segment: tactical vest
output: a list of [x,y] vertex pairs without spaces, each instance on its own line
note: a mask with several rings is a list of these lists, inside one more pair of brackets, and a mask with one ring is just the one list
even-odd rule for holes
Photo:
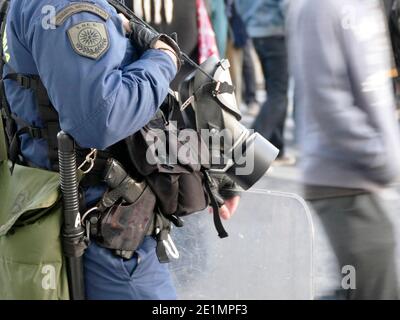
[[[203,210],[210,204],[214,211],[214,222],[220,238],[228,236],[222,225],[219,215],[217,192],[216,187],[205,168],[200,165],[196,166],[164,163],[151,165],[146,160],[146,151],[148,146],[144,137],[145,133],[155,129],[168,133],[167,125],[172,119],[178,123],[178,127],[183,125],[182,114],[175,98],[170,94],[153,120],[140,131],[104,151],[99,151],[93,168],[81,183],[85,186],[92,186],[101,182],[106,161],[111,157],[123,164],[133,178],[140,180],[145,179],[156,196],[158,208],[164,215],[175,218]],[[14,72],[0,80],[1,114],[5,123],[5,131],[7,139],[9,158],[11,162],[29,166],[33,165],[25,160],[21,152],[20,143],[21,135],[26,134],[33,139],[45,139],[48,145],[48,154],[52,171],[58,171],[58,148],[57,135],[60,131],[59,117],[48,96],[47,91],[38,75],[21,74]],[[43,123],[43,127],[36,127],[12,113],[5,94],[4,79],[16,81],[22,88],[34,90],[37,101],[38,111]],[[4,35],[9,0],[5,0],[1,3],[0,12],[1,32],[2,40]],[[77,147],[77,164],[83,163],[91,150]],[[2,74],[5,63],[3,48],[1,45],[1,52],[0,70]]]

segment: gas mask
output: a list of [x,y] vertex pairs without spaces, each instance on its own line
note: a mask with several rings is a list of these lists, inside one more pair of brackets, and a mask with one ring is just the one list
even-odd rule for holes
[[209,168],[212,173],[225,173],[234,181],[245,190],[251,188],[267,171],[278,155],[279,150],[259,134],[248,129],[240,123],[242,117],[236,100],[229,70],[230,66],[228,59],[219,61],[214,55],[207,60],[195,71],[186,78],[180,85],[179,92],[181,109],[186,126],[196,130],[209,149]]

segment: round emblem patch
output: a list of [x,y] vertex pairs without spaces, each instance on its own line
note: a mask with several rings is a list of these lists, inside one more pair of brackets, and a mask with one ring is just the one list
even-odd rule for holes
[[81,45],[84,46],[90,47],[94,47],[100,44],[102,38],[100,33],[95,29],[91,28],[87,28],[82,30],[81,30],[78,35],[78,39]]
[[77,53],[83,56],[93,59],[98,59],[108,50],[109,46],[109,39],[107,30],[104,23],[94,22],[84,22],[78,24],[74,26],[68,30],[68,35],[73,48]]

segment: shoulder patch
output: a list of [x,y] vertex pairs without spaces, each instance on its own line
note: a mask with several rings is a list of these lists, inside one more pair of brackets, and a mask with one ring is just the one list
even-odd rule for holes
[[110,42],[108,32],[104,23],[96,22],[82,22],[71,27],[67,32],[72,46],[76,53],[85,57],[97,60],[106,53],[110,46]]
[[89,12],[94,14],[106,21],[109,19],[110,15],[106,11],[99,7],[95,5],[88,3],[75,3],[70,5],[69,5],[58,13],[56,16],[56,26],[60,26],[61,25],[70,17],[75,14],[81,12]]

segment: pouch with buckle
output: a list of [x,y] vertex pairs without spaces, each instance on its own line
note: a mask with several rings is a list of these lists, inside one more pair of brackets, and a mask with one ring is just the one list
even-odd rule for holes
[[145,237],[150,231],[150,227],[153,223],[156,198],[154,194],[147,185],[144,190],[137,200],[133,204],[120,203],[114,205],[101,215],[98,225],[97,242],[99,245],[109,249],[123,251],[132,252],[136,251],[143,241]]

